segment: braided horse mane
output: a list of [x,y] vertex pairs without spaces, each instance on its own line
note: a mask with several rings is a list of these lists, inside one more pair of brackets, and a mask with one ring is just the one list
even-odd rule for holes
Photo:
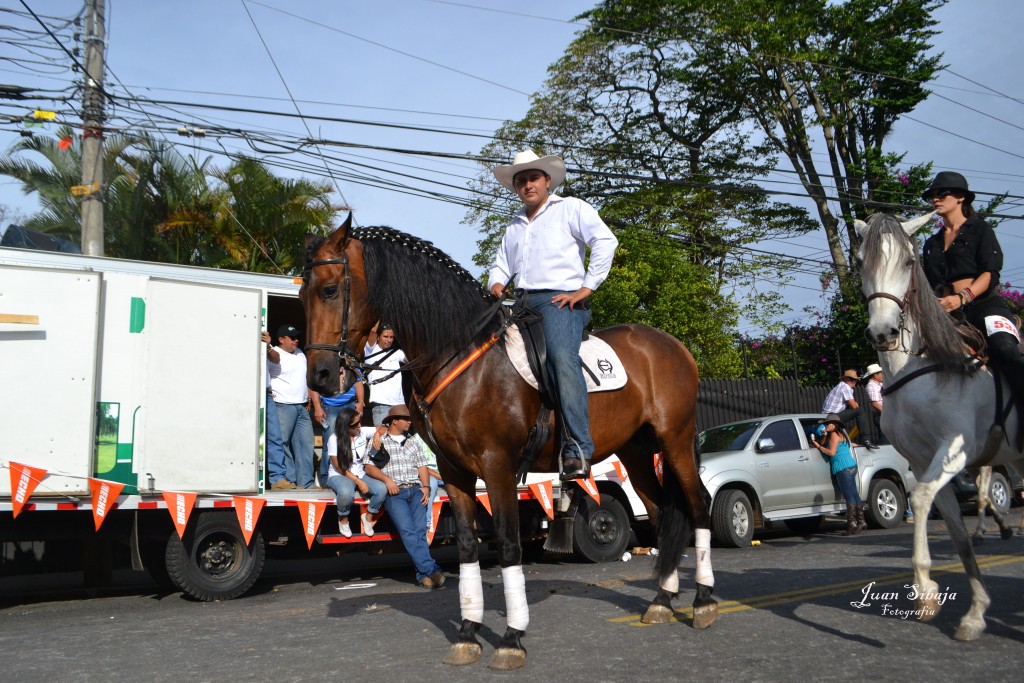
[[[921,336],[923,345],[927,347],[927,357],[942,366],[943,370],[958,375],[965,375],[967,371],[966,356],[963,339],[957,331],[949,315],[941,307],[936,296],[930,288],[918,256],[918,246],[916,238],[907,235],[899,221],[891,215],[879,213],[870,216],[867,221],[869,228],[864,237],[861,252],[862,262],[865,269],[882,267],[887,260],[909,264],[918,287],[906,303],[905,315],[914,321]],[[896,252],[886,254],[883,249],[885,235],[893,238],[887,242],[895,248]]]
[[[349,237],[361,241],[365,275],[367,279],[367,302],[370,309],[379,312],[381,322],[392,326],[400,344],[407,347],[414,340],[419,353],[436,353],[451,352],[485,340],[497,326],[496,320],[479,330],[482,315],[495,301],[494,297],[463,267],[428,241],[386,226],[372,226],[352,229]],[[308,263],[326,238],[322,238],[310,245],[307,255]]]

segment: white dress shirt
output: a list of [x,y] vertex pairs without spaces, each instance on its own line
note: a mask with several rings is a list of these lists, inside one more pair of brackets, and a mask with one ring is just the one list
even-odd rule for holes
[[[593,207],[581,199],[552,195],[531,220],[527,220],[525,208],[519,211],[506,229],[489,274],[489,282],[505,284],[514,277],[518,288],[533,290],[574,291],[584,286],[594,291],[607,278],[618,241]],[[589,268],[584,268],[585,249],[588,245],[591,249]]]

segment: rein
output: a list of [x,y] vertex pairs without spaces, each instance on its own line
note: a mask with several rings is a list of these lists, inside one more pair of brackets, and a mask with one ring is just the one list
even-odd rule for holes
[[885,299],[896,303],[900,311],[898,334],[899,341],[896,347],[891,349],[877,349],[886,352],[899,351],[912,356],[920,356],[927,352],[927,347],[923,346],[916,351],[910,349],[905,342],[906,326],[906,310],[913,296],[916,296],[918,290],[917,269],[911,269],[911,283],[902,298],[887,292],[881,291],[875,292],[866,297],[866,305],[875,299]]

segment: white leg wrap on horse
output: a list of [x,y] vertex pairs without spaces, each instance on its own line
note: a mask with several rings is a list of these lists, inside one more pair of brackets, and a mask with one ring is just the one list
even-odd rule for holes
[[484,601],[480,566],[478,562],[470,563],[460,564],[459,583],[459,592],[462,618],[477,623],[483,623]]
[[670,593],[675,594],[679,592],[679,584],[678,571],[674,569],[670,574],[662,579],[659,585],[660,588]]
[[507,617],[507,626],[525,632],[529,622],[529,610],[526,598],[525,583],[525,577],[521,565],[502,568],[502,576],[504,587]]
[[697,529],[695,535],[696,568],[695,577],[696,583],[712,587],[714,586],[714,578],[710,558],[710,546],[711,534],[709,529]]

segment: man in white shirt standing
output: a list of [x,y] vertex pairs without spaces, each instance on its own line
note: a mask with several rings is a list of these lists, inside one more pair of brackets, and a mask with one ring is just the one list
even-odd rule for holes
[[402,383],[401,365],[407,360],[403,351],[394,347],[396,334],[390,325],[378,322],[372,329],[364,348],[364,361],[371,365],[379,365],[379,369],[367,372],[367,383],[369,387],[369,403],[374,426],[380,426],[392,407],[396,405],[405,405],[405,401]]
[[275,402],[281,429],[281,437],[285,454],[285,479],[272,483],[271,489],[311,488],[314,480],[314,433],[307,407],[309,399],[307,384],[307,359],[298,347],[300,331],[292,325],[282,325],[277,330],[278,346],[268,348],[268,368],[270,373],[272,397]]
[[[591,316],[589,297],[608,276],[618,241],[593,207],[581,200],[551,194],[565,179],[565,163],[556,156],[539,157],[530,150],[517,154],[512,164],[495,168],[494,175],[502,185],[519,196],[524,205],[507,227],[489,274],[490,290],[495,296],[502,296],[507,282],[514,279],[516,288],[526,290],[526,303],[543,315],[542,326],[546,342],[547,362],[564,420],[562,455],[562,479],[587,478],[594,445],[590,435],[587,393],[579,352],[583,332]],[[591,250],[588,267],[584,264],[586,247]]]

